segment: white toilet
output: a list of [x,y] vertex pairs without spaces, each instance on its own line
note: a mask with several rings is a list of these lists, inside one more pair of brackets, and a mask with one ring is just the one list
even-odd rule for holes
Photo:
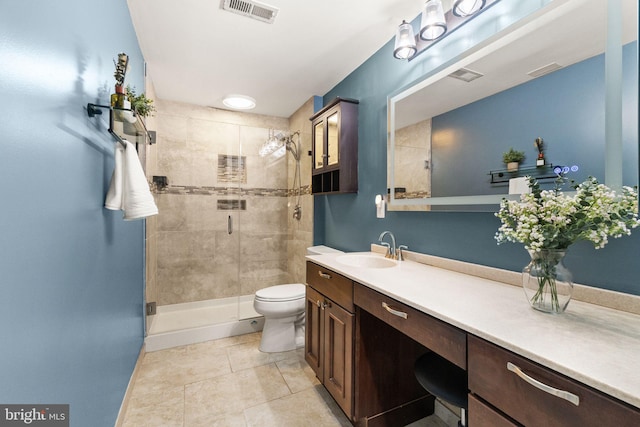
[[297,283],[272,286],[257,291],[254,300],[254,310],[265,318],[259,350],[268,353],[293,350],[304,345],[305,298],[306,285]]
[[[254,310],[265,318],[259,350],[268,353],[289,351],[304,346],[305,338],[305,317],[306,285],[299,283],[272,286],[256,291],[254,301]],[[331,252],[341,252],[324,246],[307,247],[307,254],[319,254]]]

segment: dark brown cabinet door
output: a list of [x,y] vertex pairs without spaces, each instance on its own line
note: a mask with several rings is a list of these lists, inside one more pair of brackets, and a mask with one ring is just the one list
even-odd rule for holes
[[324,325],[322,317],[322,304],[324,300],[323,296],[312,288],[307,285],[306,294],[306,321],[305,332],[306,336],[305,343],[305,359],[310,366],[314,371],[318,379],[322,380],[323,376],[323,366],[322,361],[324,345]]
[[323,384],[350,419],[352,417],[353,393],[353,315],[330,300],[326,300],[323,305],[324,309],[324,333],[325,337],[324,350],[324,375]]

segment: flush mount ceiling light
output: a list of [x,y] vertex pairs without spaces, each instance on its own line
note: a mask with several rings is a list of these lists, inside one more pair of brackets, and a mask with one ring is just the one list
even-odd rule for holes
[[485,5],[486,1],[484,0],[455,0],[452,7],[452,11],[455,16],[464,17],[470,16],[480,11]]
[[417,51],[414,32],[411,24],[403,20],[402,24],[398,27],[395,40],[394,52],[393,53],[394,57],[398,59],[408,59],[414,56]]
[[229,108],[240,110],[247,110],[255,108],[256,104],[255,100],[248,96],[236,94],[226,95],[223,100],[223,104]]
[[421,21],[420,38],[424,40],[434,40],[443,36],[447,32],[447,27],[442,2],[441,0],[428,0],[425,4],[422,13]]
[[413,36],[413,29],[411,24],[403,20],[397,30],[396,35],[393,56],[398,59],[405,59],[410,60],[416,57],[428,48],[456,30],[500,1],[500,0],[454,0],[452,8],[445,15],[441,0],[426,0],[421,16],[420,30],[418,36]]

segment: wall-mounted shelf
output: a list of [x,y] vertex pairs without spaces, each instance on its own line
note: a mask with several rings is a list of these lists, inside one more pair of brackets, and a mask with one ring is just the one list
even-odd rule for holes
[[134,110],[114,107],[107,105],[102,105],[87,103],[87,112],[89,117],[94,117],[102,114],[102,109],[109,109],[109,131],[114,137],[119,142],[124,146],[124,139],[136,145],[141,144],[155,144],[156,140],[156,132],[147,130],[142,118],[138,115],[136,115]]
[[491,175],[491,183],[500,183],[507,182],[511,179],[520,177],[529,176],[539,180],[546,179],[555,179],[559,175],[554,171],[555,167],[551,164],[541,166],[520,167],[517,171],[499,170],[490,171],[489,175]]

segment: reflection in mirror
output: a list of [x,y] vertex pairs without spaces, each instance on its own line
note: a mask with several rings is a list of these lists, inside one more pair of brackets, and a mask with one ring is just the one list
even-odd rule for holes
[[339,159],[338,122],[338,111],[327,118],[328,136],[328,165],[334,165],[339,163]]
[[[390,209],[430,209],[495,211],[497,203],[509,193],[509,179],[526,175],[551,177],[540,181],[552,186],[554,165],[569,168],[568,178],[581,181],[591,174],[602,181],[611,179],[605,172],[605,158],[611,159],[610,131],[605,131],[605,120],[611,120],[605,109],[605,92],[611,89],[605,85],[605,66],[610,67],[614,54],[605,59],[606,21],[608,2],[603,0],[566,0],[552,2],[537,13],[534,19],[526,19],[504,31],[497,40],[477,49],[455,64],[446,66],[414,85],[390,97],[388,106],[389,122],[388,181],[390,189]],[[638,169],[637,0],[622,0],[623,20],[621,40],[616,47],[621,53],[622,92],[617,101],[622,107],[620,160],[607,166],[607,172],[618,170],[624,185],[637,185]],[[525,159],[516,173],[507,172],[501,155],[511,147],[525,152]],[[537,168],[539,151],[534,143],[537,137],[544,140],[544,165]]]
[[314,159],[314,169],[319,169],[323,167],[324,157],[324,144],[323,123],[321,122],[316,124],[314,130],[315,135],[314,142],[315,140]]

